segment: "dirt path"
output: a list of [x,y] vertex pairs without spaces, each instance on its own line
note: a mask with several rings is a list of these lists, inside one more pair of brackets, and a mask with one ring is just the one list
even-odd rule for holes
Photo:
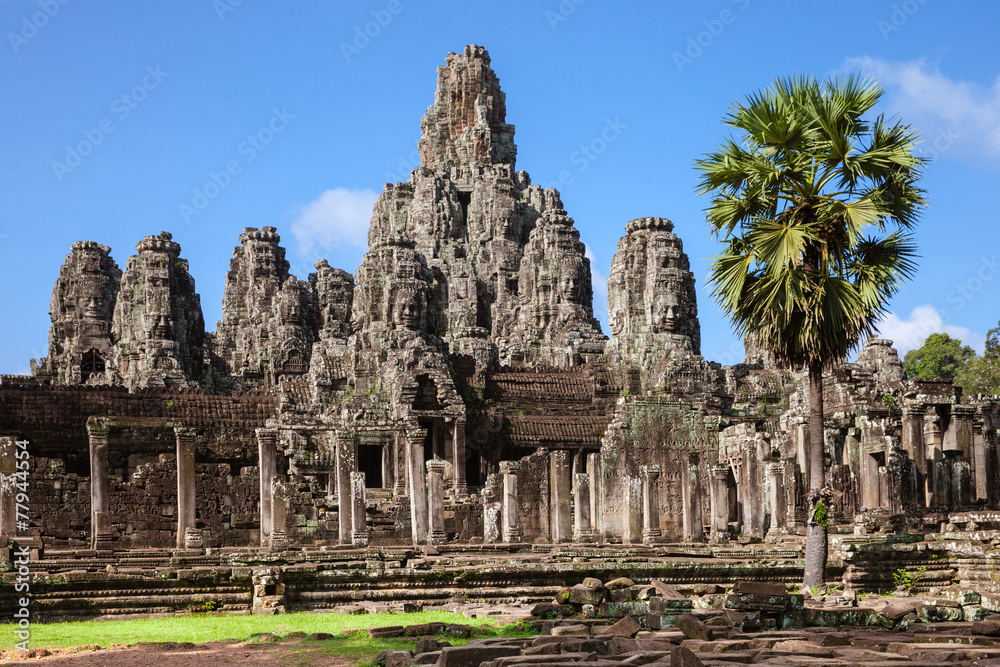
[[10,651],[0,659],[0,665],[35,667],[59,667],[71,665],[75,667],[200,667],[207,665],[239,665],[243,667],[273,666],[290,667],[355,667],[356,662],[341,656],[328,655],[322,647],[313,643],[301,645],[297,643],[253,644],[212,642],[189,647],[183,645],[114,647],[96,650],[48,649],[51,655],[40,657],[28,657],[16,656]]

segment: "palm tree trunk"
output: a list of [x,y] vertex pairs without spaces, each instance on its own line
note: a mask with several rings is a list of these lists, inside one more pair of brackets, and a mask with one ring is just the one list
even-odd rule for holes
[[809,588],[821,586],[825,583],[825,573],[828,547],[826,525],[826,512],[821,511],[817,521],[817,505],[823,501],[823,510],[827,509],[825,503],[826,497],[821,492],[825,485],[824,464],[823,398],[822,371],[822,363],[813,362],[809,367],[810,438],[809,445],[809,492],[808,496],[810,507],[807,527],[803,585]]

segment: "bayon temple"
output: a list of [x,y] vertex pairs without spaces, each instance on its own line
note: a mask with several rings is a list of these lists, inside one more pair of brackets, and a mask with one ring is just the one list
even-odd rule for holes
[[[50,572],[85,570],[101,574],[103,590],[147,590],[162,585],[137,581],[165,563],[189,589],[200,565],[231,566],[214,586],[236,586],[245,564],[256,608],[318,607],[353,598],[315,573],[320,562],[361,563],[359,573],[404,568],[417,555],[452,554],[451,567],[521,554],[527,563],[587,561],[620,569],[682,557],[703,567],[673,563],[675,580],[722,581],[735,576],[794,581],[800,574],[808,448],[807,385],[804,371],[777,368],[749,345],[745,363],[725,367],[702,357],[695,280],[678,232],[703,233],[698,222],[649,217],[624,222],[608,283],[609,334],[594,317],[592,274],[579,233],[554,189],[541,188],[517,167],[513,125],[507,123],[504,96],[485,49],[471,45],[438,68],[435,98],[421,122],[420,165],[404,183],[386,184],[373,209],[366,256],[354,276],[321,260],[304,280],[290,274],[278,229],[246,227],[226,272],[221,321],[208,333],[197,290],[180,245],[166,232],[141,238],[122,270],[107,247],[91,240],[73,243],[52,292],[48,356],[31,364],[32,376],[2,376],[0,387],[0,473],[12,479],[18,441],[27,441],[31,457],[30,546],[40,569]],[[862,591],[885,589],[895,567],[879,567],[880,558],[918,565],[929,535],[970,535],[1000,527],[1000,461],[997,449],[998,399],[964,395],[948,381],[907,379],[891,341],[871,339],[853,361],[830,368],[825,379],[826,471],[833,492],[830,579]],[[931,562],[922,586],[986,578],[984,566],[943,559]],[[0,539],[15,536],[15,487],[0,485]],[[497,586],[552,585],[541,570],[491,579]],[[84,584],[50,582],[53,601]]]

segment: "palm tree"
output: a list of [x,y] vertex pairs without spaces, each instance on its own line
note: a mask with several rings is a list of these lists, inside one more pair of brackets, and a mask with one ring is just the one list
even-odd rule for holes
[[876,333],[875,325],[891,298],[915,270],[915,246],[910,235],[926,198],[916,184],[926,160],[914,154],[918,136],[910,127],[880,115],[870,122],[864,118],[884,92],[878,83],[853,75],[821,83],[807,75],[781,79],[732,107],[723,122],[741,132],[740,144],[728,137],[718,149],[695,162],[701,176],[697,192],[713,196],[707,212],[708,225],[725,247],[709,268],[713,295],[741,337],[749,337],[781,366],[808,369],[810,414],[808,483],[810,508],[806,545],[804,586],[822,586],[826,567],[827,490],[824,483],[823,368],[842,359],[864,339]]

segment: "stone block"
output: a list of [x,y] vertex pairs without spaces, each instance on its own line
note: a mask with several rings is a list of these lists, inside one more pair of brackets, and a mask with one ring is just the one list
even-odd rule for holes
[[566,604],[560,604],[542,603],[534,606],[531,610],[531,615],[537,618],[546,618],[567,617],[572,616],[576,613],[576,609],[572,605]]
[[651,612],[645,615],[646,627],[652,630],[666,630],[674,627],[680,614],[663,614]]
[[613,618],[621,618],[625,616],[643,616],[649,612],[649,603],[641,601],[634,601],[630,602],[605,602],[599,606],[598,611],[602,617]]
[[776,596],[784,596],[788,594],[785,584],[779,583],[744,581],[740,581],[733,585],[732,593],[737,595]]
[[714,631],[693,615],[688,612],[679,616],[675,623],[675,627],[679,630],[684,633],[685,637],[704,641],[711,641]]
[[605,630],[602,634],[633,638],[640,631],[640,625],[630,616],[625,616]]
[[494,645],[490,646],[476,645],[478,646],[450,647],[442,649],[436,664],[440,667],[479,667],[481,663],[502,657],[520,655],[520,646],[500,646]]
[[564,601],[573,604],[600,604],[604,599],[605,592],[603,588],[594,588],[579,584],[561,591],[560,596],[566,594]]
[[678,646],[671,651],[670,658],[670,667],[703,667],[703,663],[694,653],[691,649],[684,646]]
[[629,588],[635,585],[633,581],[625,577],[621,577],[611,580],[604,584],[605,588],[612,591],[622,589]]
[[675,587],[658,580],[652,580],[651,585],[657,592],[661,596],[667,598],[684,598]]
[[693,608],[693,604],[692,600],[685,598],[652,597],[648,601],[649,609],[650,613],[683,613],[679,610],[689,610]]

